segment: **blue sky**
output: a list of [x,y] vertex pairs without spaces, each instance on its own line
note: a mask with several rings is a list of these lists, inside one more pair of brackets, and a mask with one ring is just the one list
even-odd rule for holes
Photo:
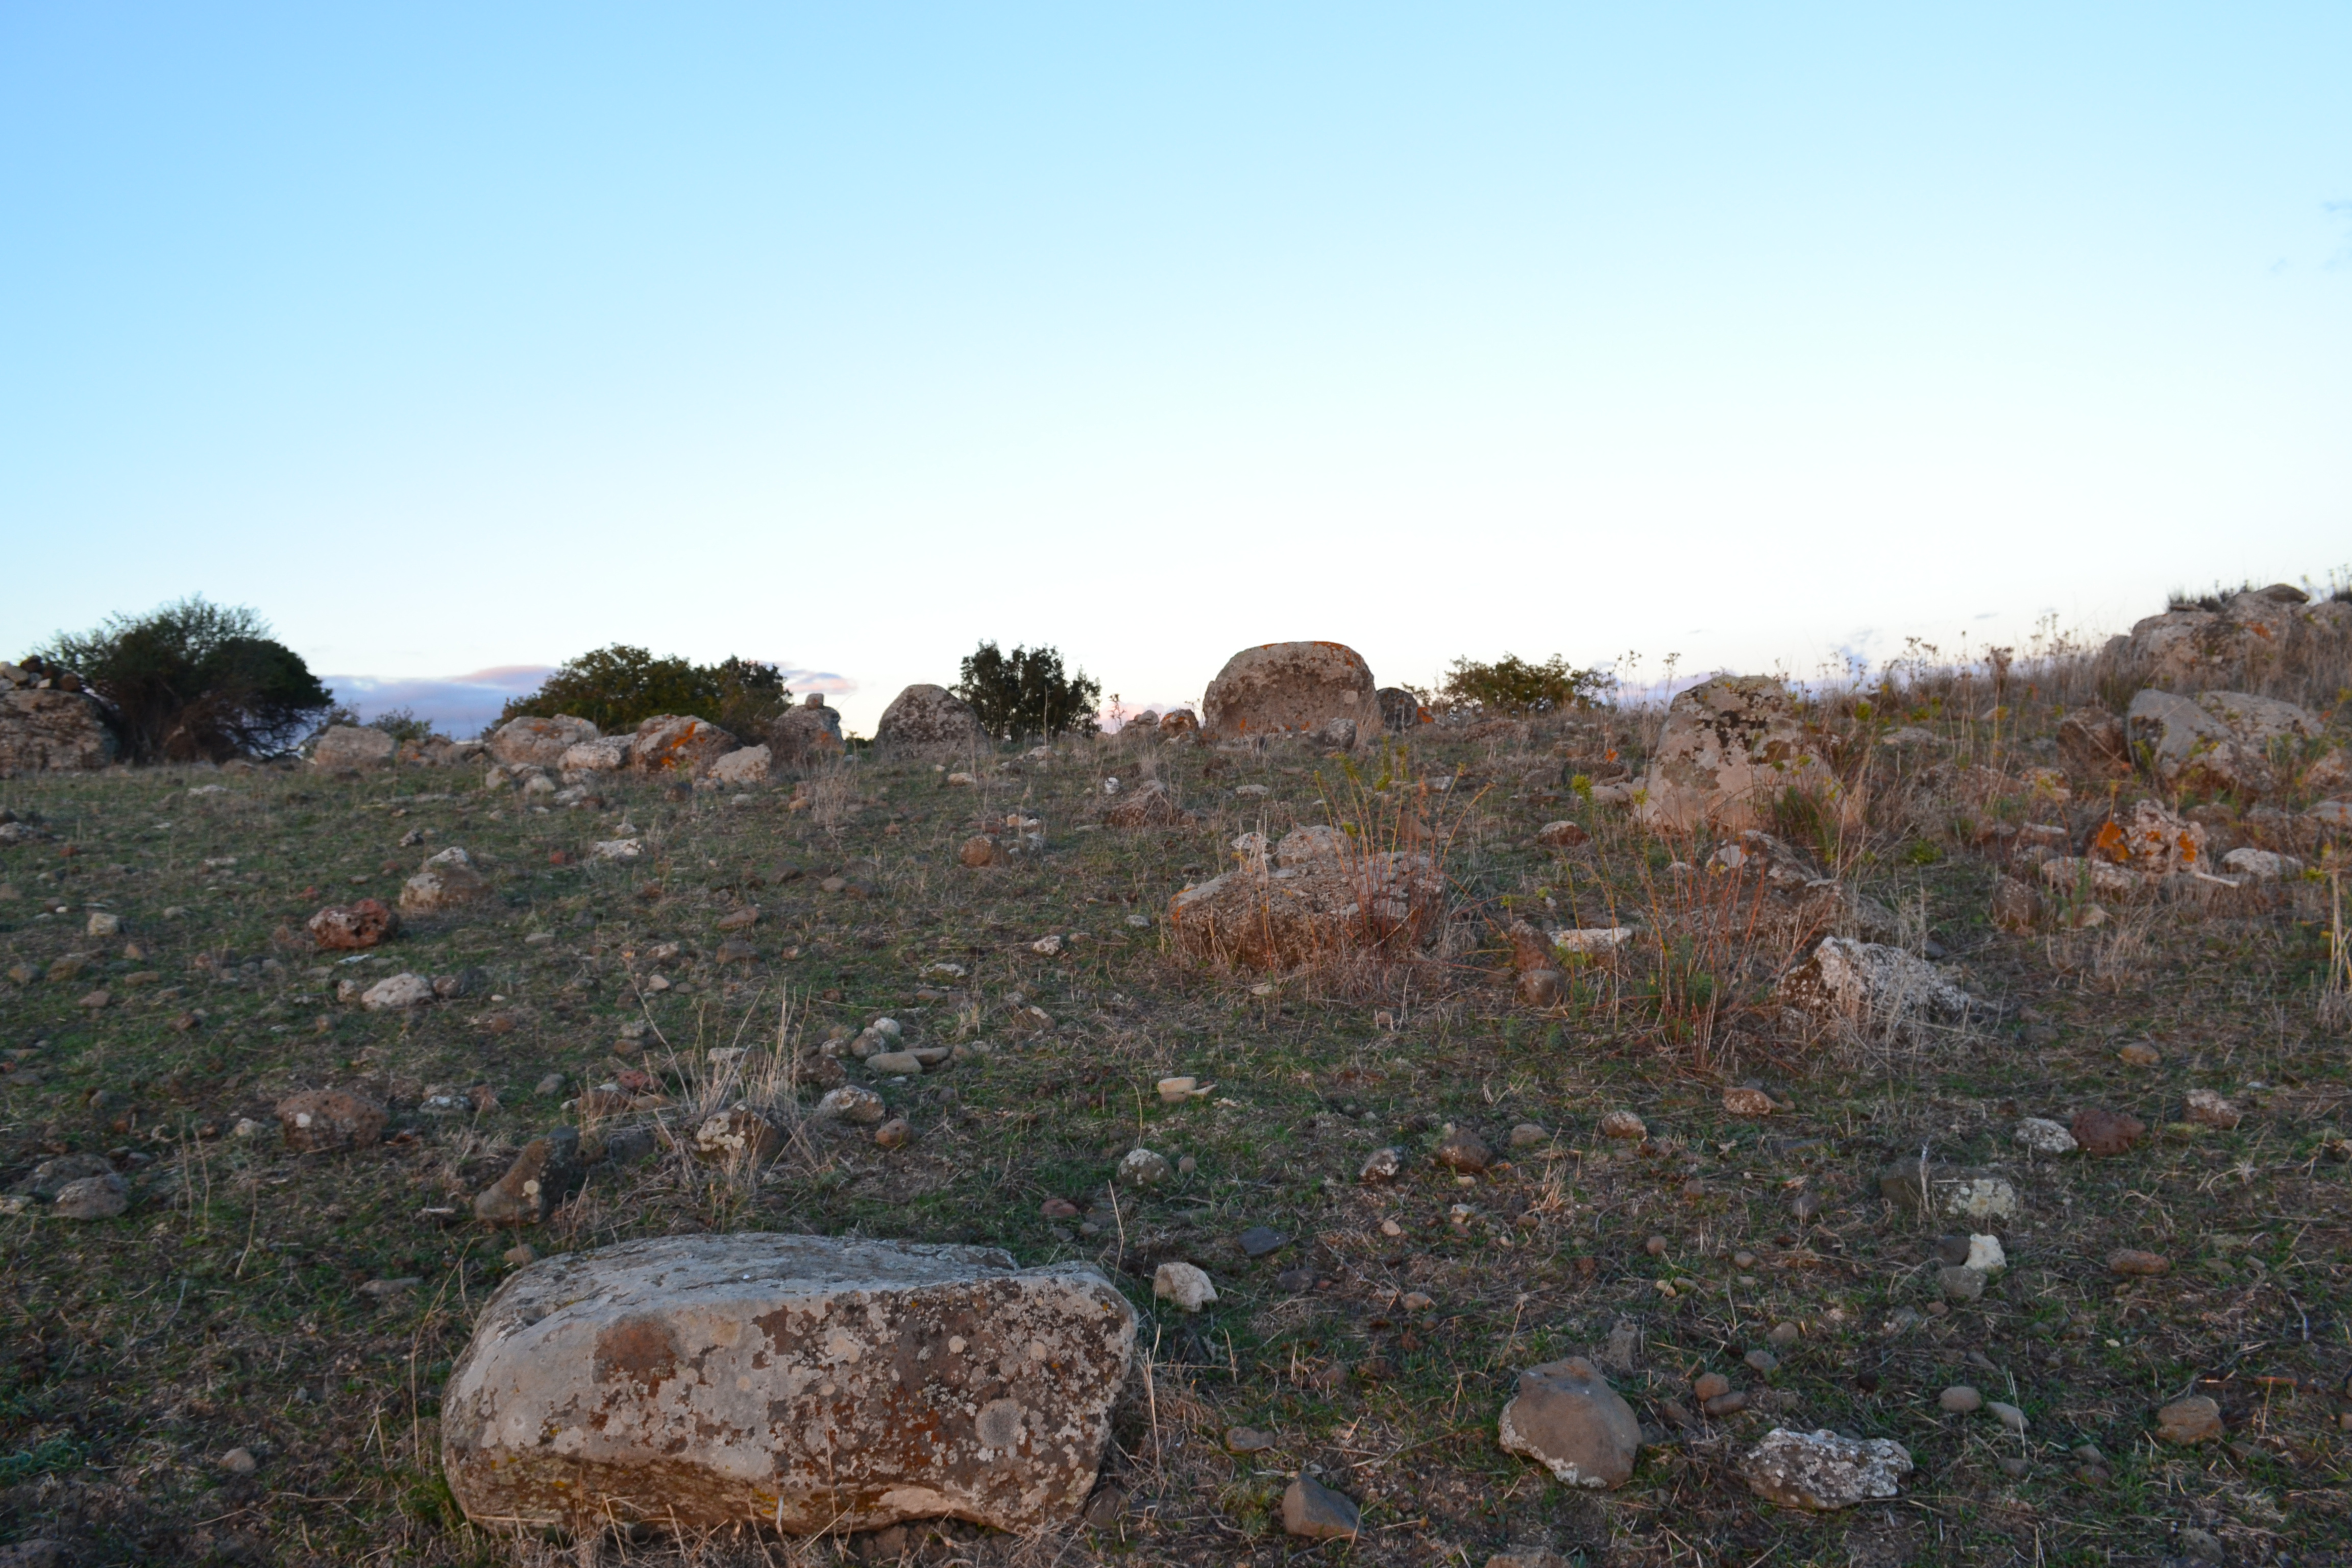
[[1383,679],[1428,680],[1454,655],[1529,654],[1811,673],[1839,651],[2020,638],[2038,617],[2114,630],[2181,584],[2325,573],[2352,557],[2352,9],[2246,8],[1172,7],[0,7],[0,645],[194,592],[259,607],[320,671],[391,684],[544,664],[614,639],[822,672],[859,726],[908,680],[946,680],[977,638],[1055,643],[1131,702],[1191,699],[1243,644],[1312,636],[1352,642]]

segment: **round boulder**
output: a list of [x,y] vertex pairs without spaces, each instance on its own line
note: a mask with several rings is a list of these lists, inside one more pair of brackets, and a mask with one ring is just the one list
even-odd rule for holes
[[1202,721],[1205,739],[1219,742],[1281,733],[1331,732],[1336,722],[1353,726],[1352,734],[1366,737],[1385,727],[1377,689],[1367,662],[1355,650],[1337,642],[1304,641],[1261,645],[1233,655],[1206,690]]
[[880,754],[911,754],[935,751],[965,750],[988,744],[988,738],[974,709],[939,685],[919,683],[905,688],[887,707],[877,724],[873,747]]

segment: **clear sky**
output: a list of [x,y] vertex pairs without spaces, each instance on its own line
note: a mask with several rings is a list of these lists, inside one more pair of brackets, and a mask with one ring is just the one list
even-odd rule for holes
[[1428,680],[1454,656],[1503,653],[1811,672],[1837,652],[2019,637],[2039,615],[2108,630],[2158,608],[2168,586],[2322,574],[2352,557],[2352,6],[2268,6],[486,5],[6,4],[0,37],[0,652],[192,592],[258,607],[322,673],[389,681],[542,664],[614,640],[826,673],[859,728],[907,681],[948,680],[977,638],[1054,643],[1132,703],[1192,699],[1237,647],[1299,637],[1349,641],[1385,680]]

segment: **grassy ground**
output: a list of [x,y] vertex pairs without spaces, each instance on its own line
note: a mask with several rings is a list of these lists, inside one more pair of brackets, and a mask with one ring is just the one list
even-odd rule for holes
[[[813,1121],[765,1173],[703,1169],[676,1152],[603,1166],[559,1218],[521,1236],[540,1254],[692,1228],[782,1228],[1002,1245],[1024,1260],[1095,1257],[1136,1302],[1151,1357],[1122,1407],[1095,1522],[1034,1543],[923,1531],[837,1544],[735,1542],[751,1560],[911,1553],[926,1560],[1466,1563],[1538,1542],[1586,1563],[2155,1563],[2215,1536],[2234,1561],[2342,1562],[2352,1534],[2341,1394],[2352,1363],[2344,1042],[2316,1028],[2327,884],[2128,907],[2095,931],[2000,933],[1984,918],[2004,820],[2083,824],[2106,799],[2054,804],[2021,783],[2047,752],[1929,714],[1943,739],[1893,760],[1856,719],[1847,752],[1880,772],[1871,831],[1811,846],[1939,946],[1999,1020],[1891,1038],[1789,1035],[1759,1001],[1789,939],[1719,919],[1700,845],[1643,839],[1569,784],[1640,733],[1505,726],[1347,768],[1303,749],[1242,756],[1102,741],[1040,760],[982,758],[977,788],[928,764],[860,762],[738,800],[623,780],[593,808],[541,812],[466,773],[147,772],[0,784],[0,800],[46,836],[1,851],[0,1046],[0,1185],[63,1152],[103,1153],[132,1181],[128,1214],[78,1225],[29,1205],[0,1226],[0,1541],[61,1542],[63,1562],[497,1563],[548,1552],[465,1526],[437,1475],[436,1391],[518,1236],[474,1225],[465,1205],[583,1089],[635,1068],[690,1099],[717,1045],[773,1046],[786,1000],[794,1051],[887,1013],[915,1042],[988,1046],[936,1075],[876,1085],[916,1135],[897,1151]],[[1446,844],[1454,908],[1423,958],[1269,980],[1179,963],[1158,920],[1171,892],[1223,867],[1236,832],[1420,813]],[[1660,1439],[1617,1493],[1572,1494],[1496,1446],[1495,1419],[1519,1368],[1570,1352],[1598,1354]],[[1877,1168],[1919,1149],[2008,1171],[2027,1205],[2004,1236],[2011,1266],[1979,1302],[1937,1302],[1937,1230],[1880,1201]],[[1903,1500],[1817,1519],[1756,1502],[1731,1467],[1774,1424],[1898,1438],[1919,1466]],[[321,903],[395,893],[425,854],[453,844],[488,866],[490,895],[342,966],[293,934]],[[1569,1004],[1539,1014],[1515,1000],[1503,923],[1598,923],[1611,912],[1700,938],[1577,976]],[[357,1154],[287,1153],[269,1108],[294,1089],[358,1088],[392,1108],[391,1141]],[[2120,1158],[2030,1158],[2009,1136],[2016,1117],[2099,1106],[2135,1112],[2154,1131]],[[1280,1534],[1280,1490],[1304,1467],[1364,1504],[1362,1540],[1311,1550]],[[1165,778],[1201,820],[1159,830],[1097,828],[1102,777]],[[468,994],[403,1016],[337,1003],[336,982],[405,971],[468,978]],[[2153,1410],[2191,1390],[2224,1404],[2228,1441],[2181,1450],[2152,1440]],[[1045,852],[983,872],[957,864],[963,837],[1015,812],[1038,819]],[[1191,1320],[1150,1298],[1159,1261],[1205,1267],[1221,1300]],[[1475,1178],[1426,1162],[1447,1123],[1477,1131],[1504,1158]],[[1139,1142],[1192,1167],[1161,1189],[1114,1191],[1112,1165]],[[2023,1436],[1936,1404],[1960,1381],[2027,1413]],[[1706,1370],[1751,1394],[1748,1412],[1677,1423]],[[2231,1131],[2184,1124],[2185,1092],[2219,1089],[2247,1113]],[[1754,1079],[1790,1107],[1762,1120],[1727,1116],[1722,1089]],[[1365,1154],[1393,1142],[1417,1157],[1393,1187],[1356,1182]],[[2104,1259],[2126,1245],[2166,1254],[2168,1275],[2119,1280]],[[749,958],[719,959],[722,915],[756,903]],[[580,860],[626,824],[649,851],[629,866]],[[1590,825],[1590,845],[1552,851],[1533,832],[1563,816]],[[1646,1120],[1647,1142],[1611,1143],[1595,1124],[1620,1107]],[[1181,1072],[1213,1087],[1202,1100],[1162,1105],[1154,1081]],[[1235,1237],[1260,1224],[1293,1239],[1253,1260]],[[1233,1425],[1272,1433],[1270,1453],[1229,1455]],[[643,1017],[658,1032],[620,1057],[621,1025]],[[1444,796],[1375,786],[1455,774]],[[2215,832],[2261,839],[2225,802]],[[2116,1050],[2144,1039],[2162,1060],[2132,1068]],[[1043,1218],[1050,1196],[1073,1199],[1084,1221]]]

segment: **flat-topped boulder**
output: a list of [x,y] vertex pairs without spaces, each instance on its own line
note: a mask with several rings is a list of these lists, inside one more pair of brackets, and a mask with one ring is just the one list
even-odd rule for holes
[[700,1529],[754,1522],[798,1532],[864,1531],[923,1518],[951,1517],[1015,1531],[1073,1520],[1092,1489],[1133,1349],[1134,1310],[1091,1265],[1069,1263],[1022,1269],[1001,1249],[773,1234],[676,1236],[565,1255],[522,1268],[488,1303],[444,1393],[443,1461],[451,1489],[469,1517],[487,1524],[541,1526],[604,1520]]

